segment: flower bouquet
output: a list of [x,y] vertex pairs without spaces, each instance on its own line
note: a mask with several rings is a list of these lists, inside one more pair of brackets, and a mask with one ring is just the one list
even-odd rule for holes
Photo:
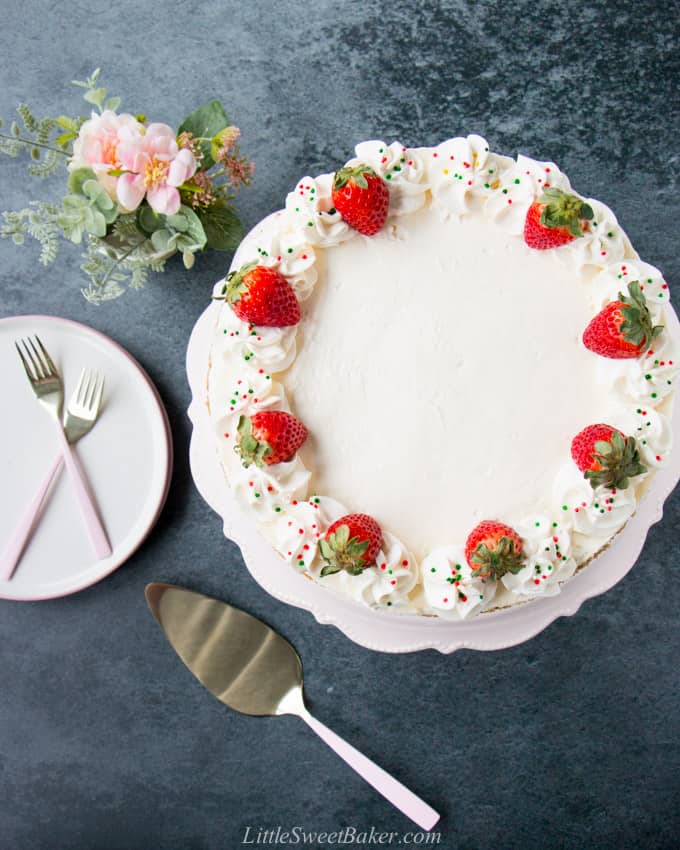
[[187,270],[193,266],[195,254],[206,249],[234,250],[243,235],[241,225],[232,203],[238,188],[250,183],[254,166],[239,152],[239,128],[230,125],[221,101],[211,100],[187,117],[175,131],[166,124],[147,121],[147,116],[118,113],[120,98],[107,96],[107,90],[99,85],[99,68],[87,80],[73,82],[84,90],[84,100],[94,108],[90,117],[36,118],[25,104],[17,108],[23,127],[12,121],[9,133],[0,132],[0,151],[14,157],[26,150],[30,155],[29,173],[44,178],[57,172],[63,162],[68,170],[68,192],[59,203],[35,201],[23,210],[3,212],[0,235],[21,246],[29,235],[41,244],[40,262],[46,265],[55,261],[61,236],[75,243],[87,242],[82,269],[89,278],[89,285],[81,291],[94,304],[118,297],[128,288],[140,288],[145,284],[149,271],[161,272],[168,257],[180,252]]

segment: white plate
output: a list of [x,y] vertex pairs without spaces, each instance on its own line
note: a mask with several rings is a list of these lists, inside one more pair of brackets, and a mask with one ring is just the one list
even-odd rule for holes
[[[566,583],[558,595],[539,599],[503,610],[483,614],[469,621],[455,622],[437,618],[389,613],[370,609],[358,602],[337,595],[292,570],[258,532],[252,520],[242,512],[232,495],[221,470],[207,406],[206,376],[212,337],[220,306],[216,302],[207,308],[194,327],[187,354],[187,370],[193,398],[188,414],[194,426],[190,450],[191,469],[197,488],[208,503],[224,520],[224,534],[240,546],[246,565],[257,582],[276,598],[310,611],[320,623],[336,625],[351,640],[370,649],[397,653],[432,648],[447,654],[461,648],[493,650],[509,647],[533,637],[560,616],[574,615],[584,601],[613,587],[633,566],[642,548],[650,526],[662,518],[663,504],[680,477],[680,446],[675,447],[668,465],[656,472],[634,516],[605,552],[591,565]],[[680,340],[680,325],[674,311],[666,304],[667,330]],[[680,415],[680,393],[676,393],[674,403],[675,433]]]
[[0,421],[0,552],[59,451],[53,423],[35,399],[13,344],[20,337],[38,334],[61,373],[65,383],[65,399],[69,399],[84,366],[102,371],[106,381],[101,416],[90,433],[77,444],[77,451],[89,478],[113,549],[111,557],[96,561],[67,476],[63,472],[54,487],[42,518],[11,581],[0,582],[0,599],[35,600],[65,596],[95,583],[124,563],[143,541],[155,523],[167,496],[172,466],[171,438],[166,414],[156,390],[143,369],[122,347],[103,335],[74,321],[44,316],[19,316],[0,320],[0,366],[2,402]]

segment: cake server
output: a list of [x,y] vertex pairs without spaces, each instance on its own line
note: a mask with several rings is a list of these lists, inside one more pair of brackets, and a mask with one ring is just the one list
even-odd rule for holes
[[152,582],[145,590],[148,605],[174,649],[195,677],[224,704],[241,713],[253,716],[297,715],[350,766],[389,801],[423,829],[430,831],[439,819],[437,812],[377,765],[313,717],[304,704],[301,660],[292,645],[275,631],[255,617],[223,602],[179,586]]

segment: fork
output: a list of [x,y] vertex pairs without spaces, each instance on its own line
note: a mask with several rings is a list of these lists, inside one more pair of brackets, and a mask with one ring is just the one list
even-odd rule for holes
[[[34,497],[27,506],[8,544],[0,557],[0,581],[10,580],[20,560],[27,543],[41,516],[52,483],[63,467],[64,461],[63,455],[60,451],[52,466]],[[99,373],[83,369],[77,386],[68,404],[64,422],[64,430],[69,443],[74,444],[92,428],[98,416],[103,394],[104,378]]]
[[111,554],[111,547],[94,503],[83,471],[69,443],[61,423],[61,412],[63,401],[63,384],[57,369],[39,338],[35,335],[34,340],[30,338],[24,339],[15,344],[30,383],[38,400],[54,421],[61,446],[62,456],[74,486],[79,507],[87,528],[93,548],[99,560]]

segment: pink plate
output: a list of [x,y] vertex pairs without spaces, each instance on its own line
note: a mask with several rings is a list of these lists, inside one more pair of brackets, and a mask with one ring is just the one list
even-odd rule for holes
[[0,598],[18,600],[40,600],[68,595],[96,583],[124,563],[141,544],[155,524],[167,496],[172,468],[172,442],[166,413],[156,389],[140,365],[118,344],[91,328],[69,320],[46,316],[20,316],[0,320],[0,373],[2,377],[3,414],[0,418],[0,550],[4,545],[58,451],[57,436],[48,416],[36,401],[14,347],[14,340],[37,332],[61,372],[65,385],[65,396],[68,400],[84,366],[102,371],[106,380],[103,405],[99,421],[76,448],[91,483],[114,552],[107,559],[96,561],[67,476],[63,472],[53,489],[43,516],[11,581],[0,582]]
[[[240,546],[246,565],[257,582],[276,598],[310,611],[320,623],[336,625],[349,639],[370,649],[398,653],[432,648],[446,654],[459,649],[495,650],[515,645],[533,637],[559,617],[575,614],[584,601],[613,587],[633,566],[641,551],[649,528],[662,517],[663,504],[680,477],[680,447],[676,447],[667,466],[656,473],[635,514],[605,553],[566,584],[558,595],[539,599],[507,609],[483,614],[469,621],[458,621],[373,610],[358,602],[339,596],[291,569],[258,532],[251,518],[242,513],[225,481],[219,462],[207,406],[206,379],[211,341],[220,307],[214,303],[207,308],[194,327],[187,354],[187,370],[193,398],[188,412],[194,426],[190,454],[192,473],[198,489],[208,503],[223,519],[225,535]],[[680,341],[680,325],[674,311],[666,304],[668,331]],[[675,393],[674,417],[676,424],[680,415],[680,393]],[[225,572],[225,586],[230,579]]]

